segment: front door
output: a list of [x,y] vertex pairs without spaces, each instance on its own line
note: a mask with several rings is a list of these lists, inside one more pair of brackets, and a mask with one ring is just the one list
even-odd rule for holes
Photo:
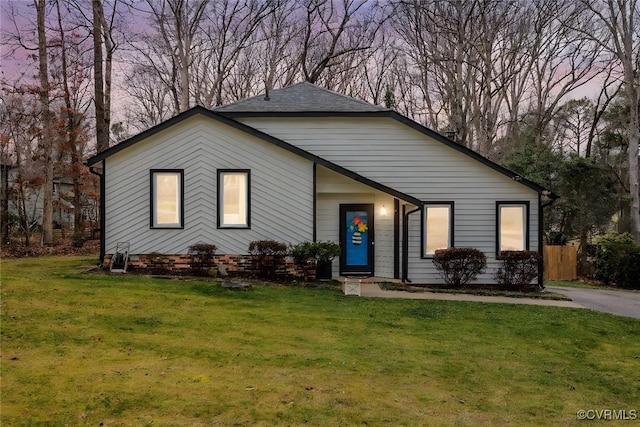
[[342,250],[340,258],[340,275],[373,275],[374,269],[373,261],[374,259],[374,217],[373,219],[374,208],[374,204],[340,204],[340,242]]

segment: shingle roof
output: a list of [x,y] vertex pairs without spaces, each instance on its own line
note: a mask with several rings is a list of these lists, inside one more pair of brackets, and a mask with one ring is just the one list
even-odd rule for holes
[[388,109],[370,104],[326,89],[307,82],[303,82],[288,87],[271,91],[267,100],[264,94],[217,108],[213,111],[222,113],[253,112],[330,112],[369,112],[388,111]]

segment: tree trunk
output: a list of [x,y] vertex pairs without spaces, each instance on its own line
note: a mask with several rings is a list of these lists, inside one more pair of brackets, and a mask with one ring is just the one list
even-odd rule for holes
[[105,150],[109,147],[109,141],[108,128],[105,120],[104,87],[103,60],[102,24],[104,19],[101,0],[92,0],[93,22],[93,42],[94,64],[94,97],[96,121],[96,146],[97,152],[101,152]]
[[38,50],[39,58],[40,100],[42,111],[42,131],[41,138],[42,158],[44,165],[43,204],[42,227],[42,240],[43,244],[49,244],[53,243],[53,141],[51,113],[49,106],[49,85],[48,72],[47,49],[45,29],[45,0],[38,0],[36,4],[37,16]]
[[638,19],[636,1],[628,0],[620,0],[616,2],[609,0],[608,5],[612,23],[610,24],[614,45],[614,53],[620,61],[623,69],[624,77],[624,87],[630,110],[628,133],[629,189],[631,198],[630,215],[632,233],[637,243],[640,243],[640,195],[638,163],[640,132],[639,128],[638,89],[635,80],[638,66],[637,62],[638,58],[634,58],[634,54],[638,46],[634,46],[634,34],[636,30],[635,24]]
[[[639,151],[640,129],[638,103],[638,88],[634,81],[637,70],[634,70],[633,63],[632,28],[629,29],[624,36],[624,47],[626,54],[623,63],[625,78],[625,89],[627,96],[630,109],[630,116],[628,134],[629,147],[628,148],[629,172],[629,188],[631,196],[631,221],[632,233],[637,243],[640,243],[640,194],[638,161]],[[629,6],[631,10],[629,18],[630,24],[634,22],[633,12],[633,6]]]
[[637,89],[634,87],[632,75],[626,84],[629,98],[631,119],[629,123],[629,145],[628,149],[629,169],[629,186],[631,197],[631,211],[630,209],[632,233],[637,243],[640,243],[640,195],[638,162],[640,131],[639,133],[638,102]]
[[[105,79],[103,88],[104,102],[103,100],[104,124],[103,131],[105,135],[102,135],[103,141],[108,149],[110,139],[111,115],[111,97],[113,53],[114,55],[115,47],[111,37],[112,33],[112,29],[107,24],[104,14],[104,10],[101,8],[99,12],[102,21],[103,31],[103,37],[106,54],[104,76]],[[114,5],[114,9],[113,13],[115,13],[115,3]]]
[[1,236],[2,236],[2,240],[0,244],[8,244],[10,241],[9,214],[9,206],[8,202],[9,192],[9,165],[0,165],[0,173],[2,174],[2,178],[0,182],[2,182],[2,189],[0,189],[2,194],[1,201],[1,208],[0,221],[2,225]]

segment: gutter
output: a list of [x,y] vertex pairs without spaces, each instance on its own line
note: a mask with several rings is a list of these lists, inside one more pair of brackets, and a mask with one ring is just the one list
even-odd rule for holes
[[403,227],[402,251],[403,255],[402,262],[402,282],[406,282],[411,283],[411,281],[408,277],[408,247],[409,227],[408,225],[409,215],[422,210],[422,207],[420,206],[406,213],[406,205],[403,205],[402,209],[403,221],[402,227]]
[[[539,289],[544,289],[544,242],[543,244],[544,236],[544,214],[543,209],[552,205],[559,196],[548,190],[546,190],[541,193],[538,193],[538,216],[539,220],[538,239],[538,252],[541,260],[537,270],[539,271],[538,278],[538,285]],[[548,199],[543,205],[542,201],[542,197],[544,194]]]
[[104,158],[101,162],[102,166],[102,173],[98,172],[93,166],[89,166],[89,171],[100,178],[100,244],[99,267],[103,267],[106,250],[105,229],[105,167],[106,167]]

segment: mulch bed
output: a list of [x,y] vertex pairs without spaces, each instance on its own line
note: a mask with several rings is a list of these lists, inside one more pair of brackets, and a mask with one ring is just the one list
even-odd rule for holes
[[56,242],[54,245],[42,246],[38,244],[33,244],[29,246],[18,244],[3,245],[0,251],[0,257],[5,258],[14,258],[33,257],[51,255],[94,255],[98,256],[100,240],[90,240],[85,242],[80,248],[73,245],[71,239]]

